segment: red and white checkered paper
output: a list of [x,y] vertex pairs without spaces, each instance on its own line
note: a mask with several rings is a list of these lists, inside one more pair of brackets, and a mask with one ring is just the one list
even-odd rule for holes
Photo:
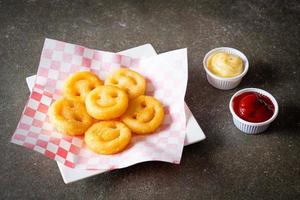
[[[12,137],[11,142],[28,148],[43,154],[52,159],[58,161],[71,168],[86,169],[113,169],[126,167],[141,162],[155,160],[175,163],[179,163],[181,158],[184,143],[185,135],[186,120],[184,112],[184,98],[187,81],[187,57],[186,49],[179,50],[167,53],[145,60],[139,60],[113,53],[90,49],[80,46],[50,39],[46,39],[44,45],[37,74],[36,82],[21,117],[16,130]],[[107,74],[120,67],[128,67],[140,73],[147,78],[147,89],[146,93],[154,96],[161,101],[164,106],[166,115],[162,126],[153,134],[146,136],[140,136],[134,135],[128,148],[122,152],[114,155],[101,155],[91,152],[85,145],[83,141],[83,137],[73,137],[64,135],[56,131],[50,123],[47,114],[48,109],[53,102],[62,96],[62,91],[63,83],[70,74],[79,71],[92,71],[99,75],[103,81]]]

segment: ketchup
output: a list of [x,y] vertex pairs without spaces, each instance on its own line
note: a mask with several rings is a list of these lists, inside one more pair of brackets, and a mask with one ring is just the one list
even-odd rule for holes
[[261,94],[254,92],[246,92],[234,97],[233,102],[233,108],[235,113],[241,118],[249,122],[253,122],[255,123],[262,122],[266,121],[271,118],[274,113],[274,105],[271,100],[267,97]]

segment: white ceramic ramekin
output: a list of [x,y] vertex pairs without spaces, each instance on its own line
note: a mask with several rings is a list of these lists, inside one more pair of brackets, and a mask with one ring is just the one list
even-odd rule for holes
[[[223,90],[227,90],[232,89],[238,86],[238,85],[247,72],[249,67],[249,63],[247,58],[243,53],[236,49],[228,47],[221,47],[213,49],[206,54],[203,61],[203,65],[207,75],[207,79],[210,84],[214,87]],[[212,55],[218,53],[222,53],[220,52],[224,52],[238,56],[242,59],[243,63],[244,71],[239,75],[234,77],[226,78],[220,77],[214,74],[208,69],[207,62],[208,58]]]
[[[278,109],[278,104],[274,97],[269,93],[264,90],[256,88],[246,88],[241,90],[240,90],[234,94],[230,100],[229,107],[231,113],[233,117],[233,121],[236,127],[243,132],[247,134],[256,134],[260,133],[264,131],[268,128],[272,121],[274,121],[278,114],[279,108]],[[256,92],[263,95],[268,97],[272,102],[274,105],[274,113],[271,118],[264,122],[256,123],[246,121],[242,119],[234,112],[233,107],[233,98],[245,92]]]

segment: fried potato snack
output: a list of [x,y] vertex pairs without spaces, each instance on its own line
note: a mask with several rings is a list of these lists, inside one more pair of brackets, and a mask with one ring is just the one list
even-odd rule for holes
[[154,97],[142,95],[136,98],[131,101],[127,110],[123,116],[122,115],[121,119],[134,133],[143,135],[145,134],[149,134],[153,132],[159,127],[162,122],[164,118],[164,110],[160,102],[156,99]]
[[86,103],[87,111],[91,116],[97,119],[102,120],[107,120],[114,119],[121,116],[126,110],[128,106],[128,97],[126,93],[126,92],[119,88],[114,86],[99,86],[90,92],[86,98],[85,103]]
[[85,99],[88,93],[92,90],[98,86],[103,85],[103,82],[99,79],[97,75],[91,72],[85,71],[81,71],[83,72],[77,72],[69,76],[64,85],[64,96],[68,99],[73,100],[77,100],[85,101]]
[[104,121],[93,124],[86,132],[84,138],[84,140],[87,146],[93,151],[99,154],[114,154],[119,152],[126,148],[126,146],[130,143],[131,137],[131,132],[129,128],[124,124],[122,122],[114,121]]
[[76,136],[84,134],[85,131],[91,126],[93,122],[93,117],[89,116],[86,110],[84,103],[80,101],[75,101],[69,100],[65,98],[63,98],[54,102],[50,107],[48,113],[50,121],[52,124],[58,131],[71,136]]
[[132,99],[144,94],[145,92],[146,86],[146,82],[143,76],[136,72],[126,68],[121,68],[116,71],[111,76],[107,77],[105,81],[105,85],[113,85],[118,87],[124,90],[128,93],[129,99]]

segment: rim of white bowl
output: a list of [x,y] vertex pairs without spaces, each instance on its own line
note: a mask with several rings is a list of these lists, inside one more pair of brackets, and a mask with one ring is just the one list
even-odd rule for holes
[[[241,122],[248,125],[257,126],[261,126],[269,124],[273,121],[274,121],[277,116],[279,111],[279,107],[277,102],[275,98],[268,92],[262,89],[256,88],[246,88],[236,92],[231,98],[230,100],[229,107],[230,111],[234,118],[238,119]],[[256,123],[254,122],[250,122],[243,119],[238,116],[233,109],[233,105],[232,104],[234,97],[246,92],[256,92],[263,95],[267,96],[272,102],[274,106],[274,112],[271,118],[263,122]]]
[[[234,48],[228,47],[219,47],[211,50],[206,54],[203,60],[203,65],[206,72],[207,73],[214,78],[219,80],[230,81],[234,81],[243,77],[247,72],[249,68],[249,63],[247,58],[244,53]],[[232,53],[229,53],[240,57],[243,61],[243,65],[244,69],[243,72],[239,75],[232,77],[227,77],[229,78],[223,77],[221,77],[214,74],[208,69],[207,64],[208,57],[217,52],[228,52],[228,51]]]

